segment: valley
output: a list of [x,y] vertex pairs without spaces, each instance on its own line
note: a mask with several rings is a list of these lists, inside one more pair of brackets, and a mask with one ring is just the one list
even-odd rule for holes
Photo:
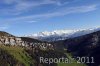
[[[99,54],[100,50],[99,51],[100,46],[99,41],[100,43],[100,31],[98,31],[88,34],[72,38],[71,38],[64,40],[55,41],[51,42],[43,41],[27,37],[17,37],[5,32],[0,32],[0,42],[1,40],[0,47],[0,61],[1,61],[0,65],[3,66],[98,66],[100,65],[99,62],[100,62],[99,59],[100,58]],[[58,58],[58,59],[62,57],[64,58],[68,58],[72,62],[74,63],[63,63],[63,61],[62,61],[59,63],[40,63],[40,57],[47,58]],[[89,58],[93,57],[94,59],[93,58],[94,63],[85,63],[87,62],[81,63],[83,62],[77,63],[78,60],[77,57],[89,57]],[[88,59],[84,60],[87,61],[87,60]],[[91,59],[90,60],[91,62]]]

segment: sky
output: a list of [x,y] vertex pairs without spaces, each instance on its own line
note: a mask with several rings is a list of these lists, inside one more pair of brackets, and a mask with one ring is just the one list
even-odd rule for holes
[[100,0],[0,0],[0,31],[5,31],[17,36],[27,35],[30,34],[45,31],[61,30],[64,29],[82,29],[98,27],[100,26]]

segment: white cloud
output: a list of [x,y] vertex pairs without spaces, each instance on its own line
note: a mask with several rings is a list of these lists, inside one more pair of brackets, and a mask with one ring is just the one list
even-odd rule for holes
[[[9,6],[9,8],[5,8],[0,11],[4,12],[4,14],[9,14],[9,15],[18,15],[26,11],[28,11],[28,10],[34,9],[35,7],[41,6],[41,5],[46,5],[46,4],[53,4],[53,5],[61,6],[63,4],[59,0],[41,0],[39,1],[37,0],[37,1],[34,1],[34,0],[33,1],[31,0],[31,1],[30,0],[28,1],[28,0],[3,0],[4,3],[7,5],[11,5],[12,4],[12,6]],[[67,3],[67,2],[66,2]],[[10,9],[9,9],[10,8]]]
[[[51,11],[53,12],[39,14],[34,15],[33,13],[33,15],[23,16],[18,17],[20,16],[16,17],[14,17],[3,20],[0,19],[3,23],[4,22],[11,24],[10,23],[22,22],[25,23],[25,22],[29,23],[33,23],[38,21],[39,20],[48,18],[59,17],[65,16],[70,14],[79,13],[83,13],[90,12],[96,10],[98,5],[92,4],[94,5],[88,5],[86,6],[82,5],[84,6],[70,7],[66,7],[60,8],[57,10]],[[37,21],[34,21],[35,20]]]
[[27,21],[27,23],[34,23],[38,21],[36,21]]
[[16,21],[17,19],[17,21],[24,20],[24,21],[28,20],[37,19],[50,18],[55,17],[64,16],[69,14],[78,13],[83,13],[93,11],[97,9],[97,5],[88,5],[86,6],[71,7],[67,7],[61,8],[57,10],[56,10],[53,12],[41,14],[33,15],[25,16],[11,19],[8,20]]

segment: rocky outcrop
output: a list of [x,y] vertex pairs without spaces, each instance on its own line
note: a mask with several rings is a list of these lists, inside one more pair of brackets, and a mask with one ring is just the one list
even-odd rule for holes
[[24,37],[16,37],[11,35],[7,33],[6,34],[6,35],[2,33],[2,35],[0,35],[0,43],[1,45],[12,46],[17,46],[30,48],[34,49],[37,48],[45,50],[46,49],[54,49],[52,44],[51,44],[47,42],[40,41],[32,38]]

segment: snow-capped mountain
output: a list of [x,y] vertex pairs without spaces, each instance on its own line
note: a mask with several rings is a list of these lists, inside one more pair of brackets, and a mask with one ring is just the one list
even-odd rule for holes
[[97,31],[99,31],[100,30],[100,26],[99,28],[87,29],[71,30],[57,30],[50,32],[46,31],[44,32],[40,32],[35,34],[27,35],[29,37],[41,40],[46,41],[54,41],[63,40],[69,38],[77,37],[80,36],[91,33]]

